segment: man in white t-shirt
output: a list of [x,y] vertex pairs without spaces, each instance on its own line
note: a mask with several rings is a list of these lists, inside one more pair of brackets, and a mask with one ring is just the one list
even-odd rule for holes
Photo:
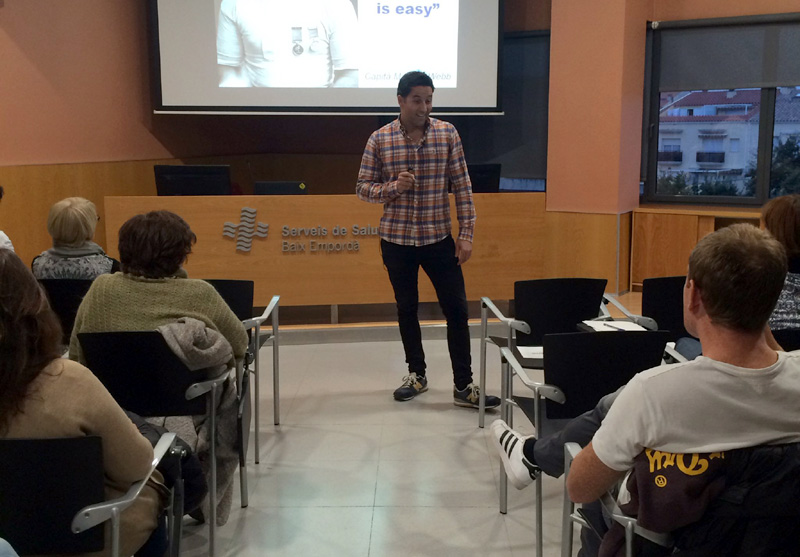
[[684,296],[684,320],[687,330],[702,341],[704,355],[691,362],[661,366],[636,375],[617,397],[593,439],[573,462],[567,484],[570,496],[574,502],[592,502],[617,482],[646,448],[671,453],[710,453],[768,444],[800,442],[800,353],[777,352],[767,341],[767,321],[781,291],[787,267],[785,254],[780,244],[766,232],[749,225],[739,224],[719,230],[701,240],[691,254]]
[[357,18],[351,0],[222,0],[217,31],[217,60],[221,87],[357,87]]

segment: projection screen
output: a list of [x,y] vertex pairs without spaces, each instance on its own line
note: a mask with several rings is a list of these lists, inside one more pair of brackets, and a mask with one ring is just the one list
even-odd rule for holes
[[325,113],[392,114],[396,112],[395,90],[400,76],[410,70],[423,70],[434,78],[436,112],[457,113],[499,113],[498,69],[501,52],[501,0],[439,0],[435,2],[404,0],[150,0],[150,28],[152,72],[156,113]]

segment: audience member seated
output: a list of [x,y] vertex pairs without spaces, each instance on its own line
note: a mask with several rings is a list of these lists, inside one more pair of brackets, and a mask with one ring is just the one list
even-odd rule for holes
[[[788,271],[783,288],[769,321],[770,330],[787,329],[800,329],[800,195],[793,194],[772,199],[762,208],[762,220],[766,229],[784,246],[788,260]],[[695,338],[681,338],[676,344],[676,350],[687,359],[692,360],[702,353],[701,343]],[[770,333],[767,341],[774,347],[779,347]]]
[[[767,233],[749,225],[741,224],[724,228],[702,239],[691,254],[684,296],[684,318],[687,330],[701,340],[705,354],[691,362],[660,366],[636,375],[623,389],[602,400],[596,409],[575,420],[566,430],[551,440],[524,437],[499,420],[492,425],[494,442],[511,482],[519,488],[531,483],[533,472],[540,468],[547,473],[553,458],[563,458],[563,442],[574,441],[586,446],[573,463],[567,485],[572,500],[582,503],[593,502],[623,477],[624,473],[658,450],[668,463],[699,461],[701,453],[716,453],[723,458],[730,451],[764,445],[780,446],[800,442],[800,352],[778,352],[769,345],[767,321],[782,290],[787,269],[784,247]],[[669,498],[688,505],[687,494],[670,489],[652,490],[640,485],[639,507],[665,508],[662,502]],[[769,483],[775,479],[769,473],[762,480]],[[768,530],[773,524],[768,520],[761,525]]]
[[[69,358],[85,363],[77,335],[86,332],[101,332],[151,330],[186,322],[195,323],[220,333],[230,346],[234,359],[241,359],[245,354],[248,338],[241,322],[213,287],[203,280],[189,279],[182,268],[197,238],[188,225],[180,216],[168,211],[156,211],[134,216],[122,225],[119,232],[119,252],[122,272],[97,277],[78,310],[70,341]],[[231,504],[233,477],[239,461],[235,446],[236,409],[234,381],[229,381],[223,391],[218,409],[219,419],[217,430],[218,501],[217,518],[220,525],[226,523]],[[177,434],[193,446],[205,469],[209,471],[204,417],[197,416],[193,419],[171,418],[157,422]]]
[[[0,249],[6,249],[14,251],[12,243],[7,235],[2,231],[0,231]],[[0,200],[2,200],[4,193],[4,188],[0,185]]]
[[763,207],[762,216],[765,227],[784,247],[788,260],[788,270],[782,291],[769,321],[770,328],[774,330],[781,329],[800,329],[800,195],[793,194],[772,199]]
[[[131,484],[143,478],[149,470],[153,456],[152,447],[92,373],[80,364],[60,358],[61,329],[57,318],[48,305],[45,295],[24,263],[12,251],[0,249],[0,350],[4,356],[0,360],[0,435],[4,438],[42,438],[96,435],[102,438],[107,497],[112,498],[124,494]],[[138,499],[121,514],[121,555],[162,555],[165,548],[164,532],[157,528],[164,502],[159,495],[165,488],[159,484],[161,476],[156,472]]]
[[95,233],[98,217],[94,203],[81,197],[70,197],[55,203],[49,211],[47,229],[53,240],[53,247],[34,258],[31,266],[36,279],[75,279],[92,280],[102,274],[118,272],[120,262],[107,256],[101,247],[92,241]]

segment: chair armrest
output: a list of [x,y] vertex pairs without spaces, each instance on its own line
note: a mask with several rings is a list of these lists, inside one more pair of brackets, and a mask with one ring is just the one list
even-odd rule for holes
[[154,456],[149,470],[144,478],[132,484],[126,493],[120,497],[84,507],[73,518],[71,526],[73,532],[77,534],[104,522],[119,514],[133,503],[140,493],[163,457],[175,444],[176,434],[169,432],[162,435],[154,448]]
[[495,317],[508,326],[515,330],[529,335],[531,331],[529,325],[523,321],[513,319],[505,316],[494,304],[489,297],[481,297],[481,303],[488,308]]
[[622,303],[618,301],[614,295],[603,293],[603,299],[614,306],[619,310],[627,317],[631,319],[635,317],[633,313],[628,310]]
[[187,389],[185,393],[186,400],[191,400],[208,392],[214,387],[220,386],[227,380],[230,375],[232,370],[235,371],[235,367],[226,369],[223,373],[216,377],[211,379],[191,384]]
[[564,444],[565,456],[565,463],[567,462],[571,463],[577,455],[582,449],[578,443],[572,442],[568,442]]
[[618,309],[631,321],[639,325],[648,330],[658,330],[658,323],[652,318],[634,314],[631,312],[616,299],[616,297],[610,294],[603,294],[603,299],[606,300]]
[[676,350],[669,346],[665,346],[664,352],[670,356],[678,362],[682,363],[687,362],[689,360]]
[[247,329],[259,327],[270,317],[274,309],[279,306],[280,296],[278,295],[272,297],[268,305],[260,316],[245,320],[242,321],[244,327]]
[[627,516],[619,507],[615,498],[610,492],[606,492],[600,499],[601,504],[610,518],[624,527],[632,527],[635,534],[661,546],[670,548],[673,544],[673,539],[670,533],[660,533],[649,530],[639,525],[635,517]]
[[527,374],[524,368],[521,366],[511,350],[506,347],[501,347],[500,350],[503,357],[513,369],[523,383],[534,392],[536,396],[540,396],[549,400],[562,404],[566,401],[566,397],[561,389],[556,386],[544,383],[533,381]]

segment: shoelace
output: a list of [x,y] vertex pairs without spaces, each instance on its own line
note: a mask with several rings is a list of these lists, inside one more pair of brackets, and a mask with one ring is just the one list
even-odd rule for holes
[[403,382],[402,387],[411,387],[415,385],[417,381],[416,377],[412,375],[408,375],[403,378]]

